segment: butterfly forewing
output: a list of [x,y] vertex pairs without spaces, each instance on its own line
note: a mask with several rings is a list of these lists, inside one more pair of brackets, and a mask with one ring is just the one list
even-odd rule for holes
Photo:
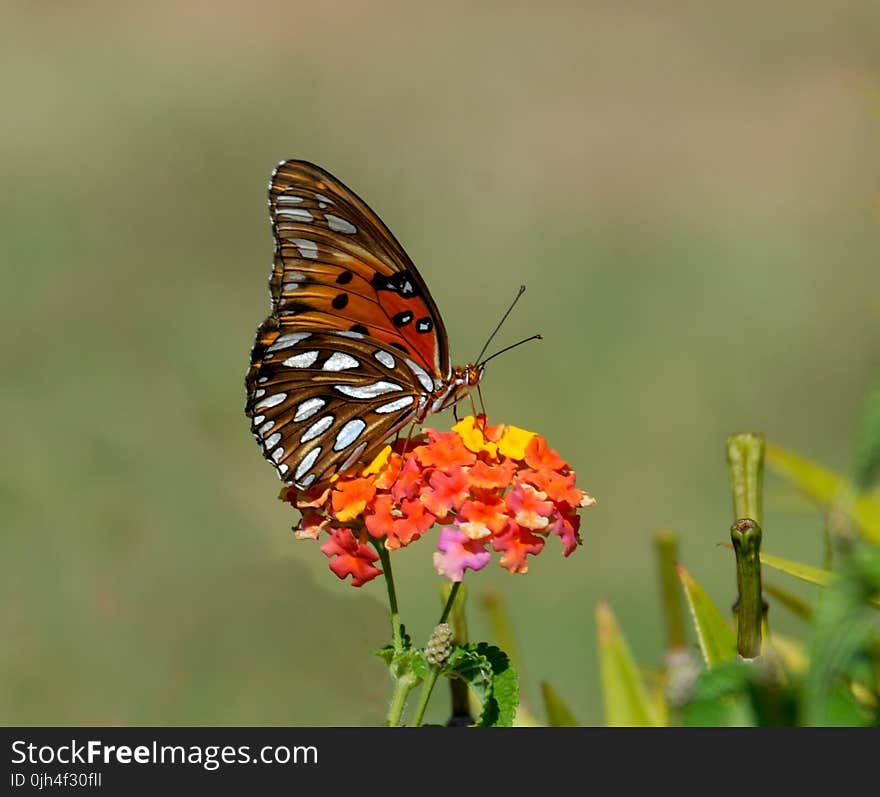
[[276,247],[275,263],[270,283],[274,311],[282,324],[293,322],[298,326],[358,331],[401,350],[429,371],[448,376],[449,363],[445,329],[435,304],[418,271],[389,230],[369,207],[341,182],[315,165],[299,161],[286,161],[275,170],[269,188],[269,207]]

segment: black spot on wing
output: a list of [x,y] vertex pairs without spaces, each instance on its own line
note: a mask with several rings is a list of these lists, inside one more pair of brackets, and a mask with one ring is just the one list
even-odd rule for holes
[[409,309],[398,313],[393,316],[392,320],[396,327],[400,328],[412,322],[414,315]]
[[348,294],[344,293],[339,293],[331,302],[333,307],[338,310],[344,309],[347,305],[349,300]]
[[404,298],[411,298],[418,295],[418,290],[415,282],[406,270],[389,275],[385,275],[377,273],[371,278],[371,285],[378,291],[384,290],[394,292]]

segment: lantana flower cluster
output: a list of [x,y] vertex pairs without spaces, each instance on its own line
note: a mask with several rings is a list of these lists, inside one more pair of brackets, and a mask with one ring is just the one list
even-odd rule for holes
[[318,539],[323,535],[329,536],[320,549],[330,560],[330,569],[341,579],[351,576],[353,586],[361,586],[384,572],[375,565],[380,558],[369,544],[371,538],[390,551],[407,546],[425,535],[435,524],[441,526],[433,561],[437,572],[453,581],[462,581],[465,569],[479,570],[486,566],[495,552],[500,553],[500,565],[512,573],[525,574],[530,566],[527,557],[540,554],[551,535],[559,538],[566,557],[580,544],[578,508],[593,506],[596,500],[575,486],[575,473],[540,435],[509,425],[489,426],[485,416],[467,416],[446,433],[428,429],[414,439],[397,441],[383,450],[364,470],[335,477],[330,484],[307,489],[285,488],[280,496],[300,510],[303,516],[295,534],[300,538]]

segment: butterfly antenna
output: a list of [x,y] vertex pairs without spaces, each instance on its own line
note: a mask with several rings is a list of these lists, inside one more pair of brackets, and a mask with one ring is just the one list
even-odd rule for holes
[[479,366],[483,366],[491,360],[500,355],[527,342],[534,340],[543,340],[543,335],[539,333],[519,341],[504,348],[494,353],[482,361],[477,363]]
[[491,334],[474,362],[479,363],[492,341],[526,289],[526,285],[520,285],[517,293],[509,307]]

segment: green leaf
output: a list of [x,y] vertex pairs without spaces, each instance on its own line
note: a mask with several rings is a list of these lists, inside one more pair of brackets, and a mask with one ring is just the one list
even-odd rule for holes
[[413,674],[421,680],[427,678],[431,671],[431,667],[426,658],[425,653],[422,649],[412,651],[410,662],[410,667]]
[[547,724],[551,727],[577,727],[579,724],[568,706],[555,689],[549,683],[541,681],[541,688],[545,710],[547,718]]
[[808,603],[798,596],[786,590],[764,581],[763,586],[764,593],[774,598],[781,604],[794,614],[804,620],[809,621],[812,616],[812,608]]
[[819,464],[809,460],[793,452],[771,443],[766,444],[766,460],[771,469],[791,483],[819,504],[826,505],[832,502],[842,493],[847,483],[843,477]]
[[[801,563],[795,562],[762,552],[760,556],[762,564],[785,573],[799,579],[815,585],[826,587],[833,583],[837,578],[834,572]],[[876,595],[870,595],[867,601],[876,607],[880,607],[880,598]]]
[[443,670],[443,674],[461,678],[466,681],[482,704],[482,712],[477,721],[477,726],[490,727],[512,727],[518,703],[519,690],[517,674],[506,654],[498,648],[484,643],[470,643],[462,646],[456,646]]
[[708,595],[683,566],[678,565],[677,569],[691,613],[698,639],[705,663],[710,668],[735,657],[736,653],[736,635]]
[[[816,609],[809,654],[811,665],[804,684],[804,703],[807,723],[811,725],[870,725],[880,723],[880,713],[859,703],[853,695],[851,684],[880,669],[880,655],[877,650],[877,641],[880,634],[880,616],[868,602],[880,591],[880,548],[854,550],[845,558],[838,577],[822,594]],[[879,696],[874,685],[873,694],[875,701]]]
[[627,643],[619,629],[611,609],[605,602],[598,602],[596,608],[596,616],[601,678],[606,725],[610,727],[658,727],[660,723]]
[[769,443],[766,450],[767,463],[776,472],[822,506],[836,504],[857,523],[866,539],[875,543],[880,543],[880,499],[870,495],[858,495],[847,479],[832,471],[793,452]]
[[[398,664],[395,661],[395,649],[393,643],[388,644],[374,651],[374,655],[384,660],[389,667],[392,667],[392,664]],[[407,634],[405,626],[402,623],[400,627],[401,634],[402,648],[398,653],[404,654],[412,648],[411,637]]]
[[880,376],[875,381],[873,388],[869,394],[858,442],[853,478],[854,483],[859,490],[867,490],[880,474]]
[[806,582],[820,586],[827,586],[834,579],[834,574],[830,571],[779,557],[774,555],[760,552],[760,560],[763,565],[787,574]]
[[796,685],[774,679],[769,669],[761,665],[761,660],[747,662],[740,659],[733,659],[703,672],[697,682],[693,695],[684,712],[685,724],[692,727],[721,726],[789,726],[798,724],[798,710]]

